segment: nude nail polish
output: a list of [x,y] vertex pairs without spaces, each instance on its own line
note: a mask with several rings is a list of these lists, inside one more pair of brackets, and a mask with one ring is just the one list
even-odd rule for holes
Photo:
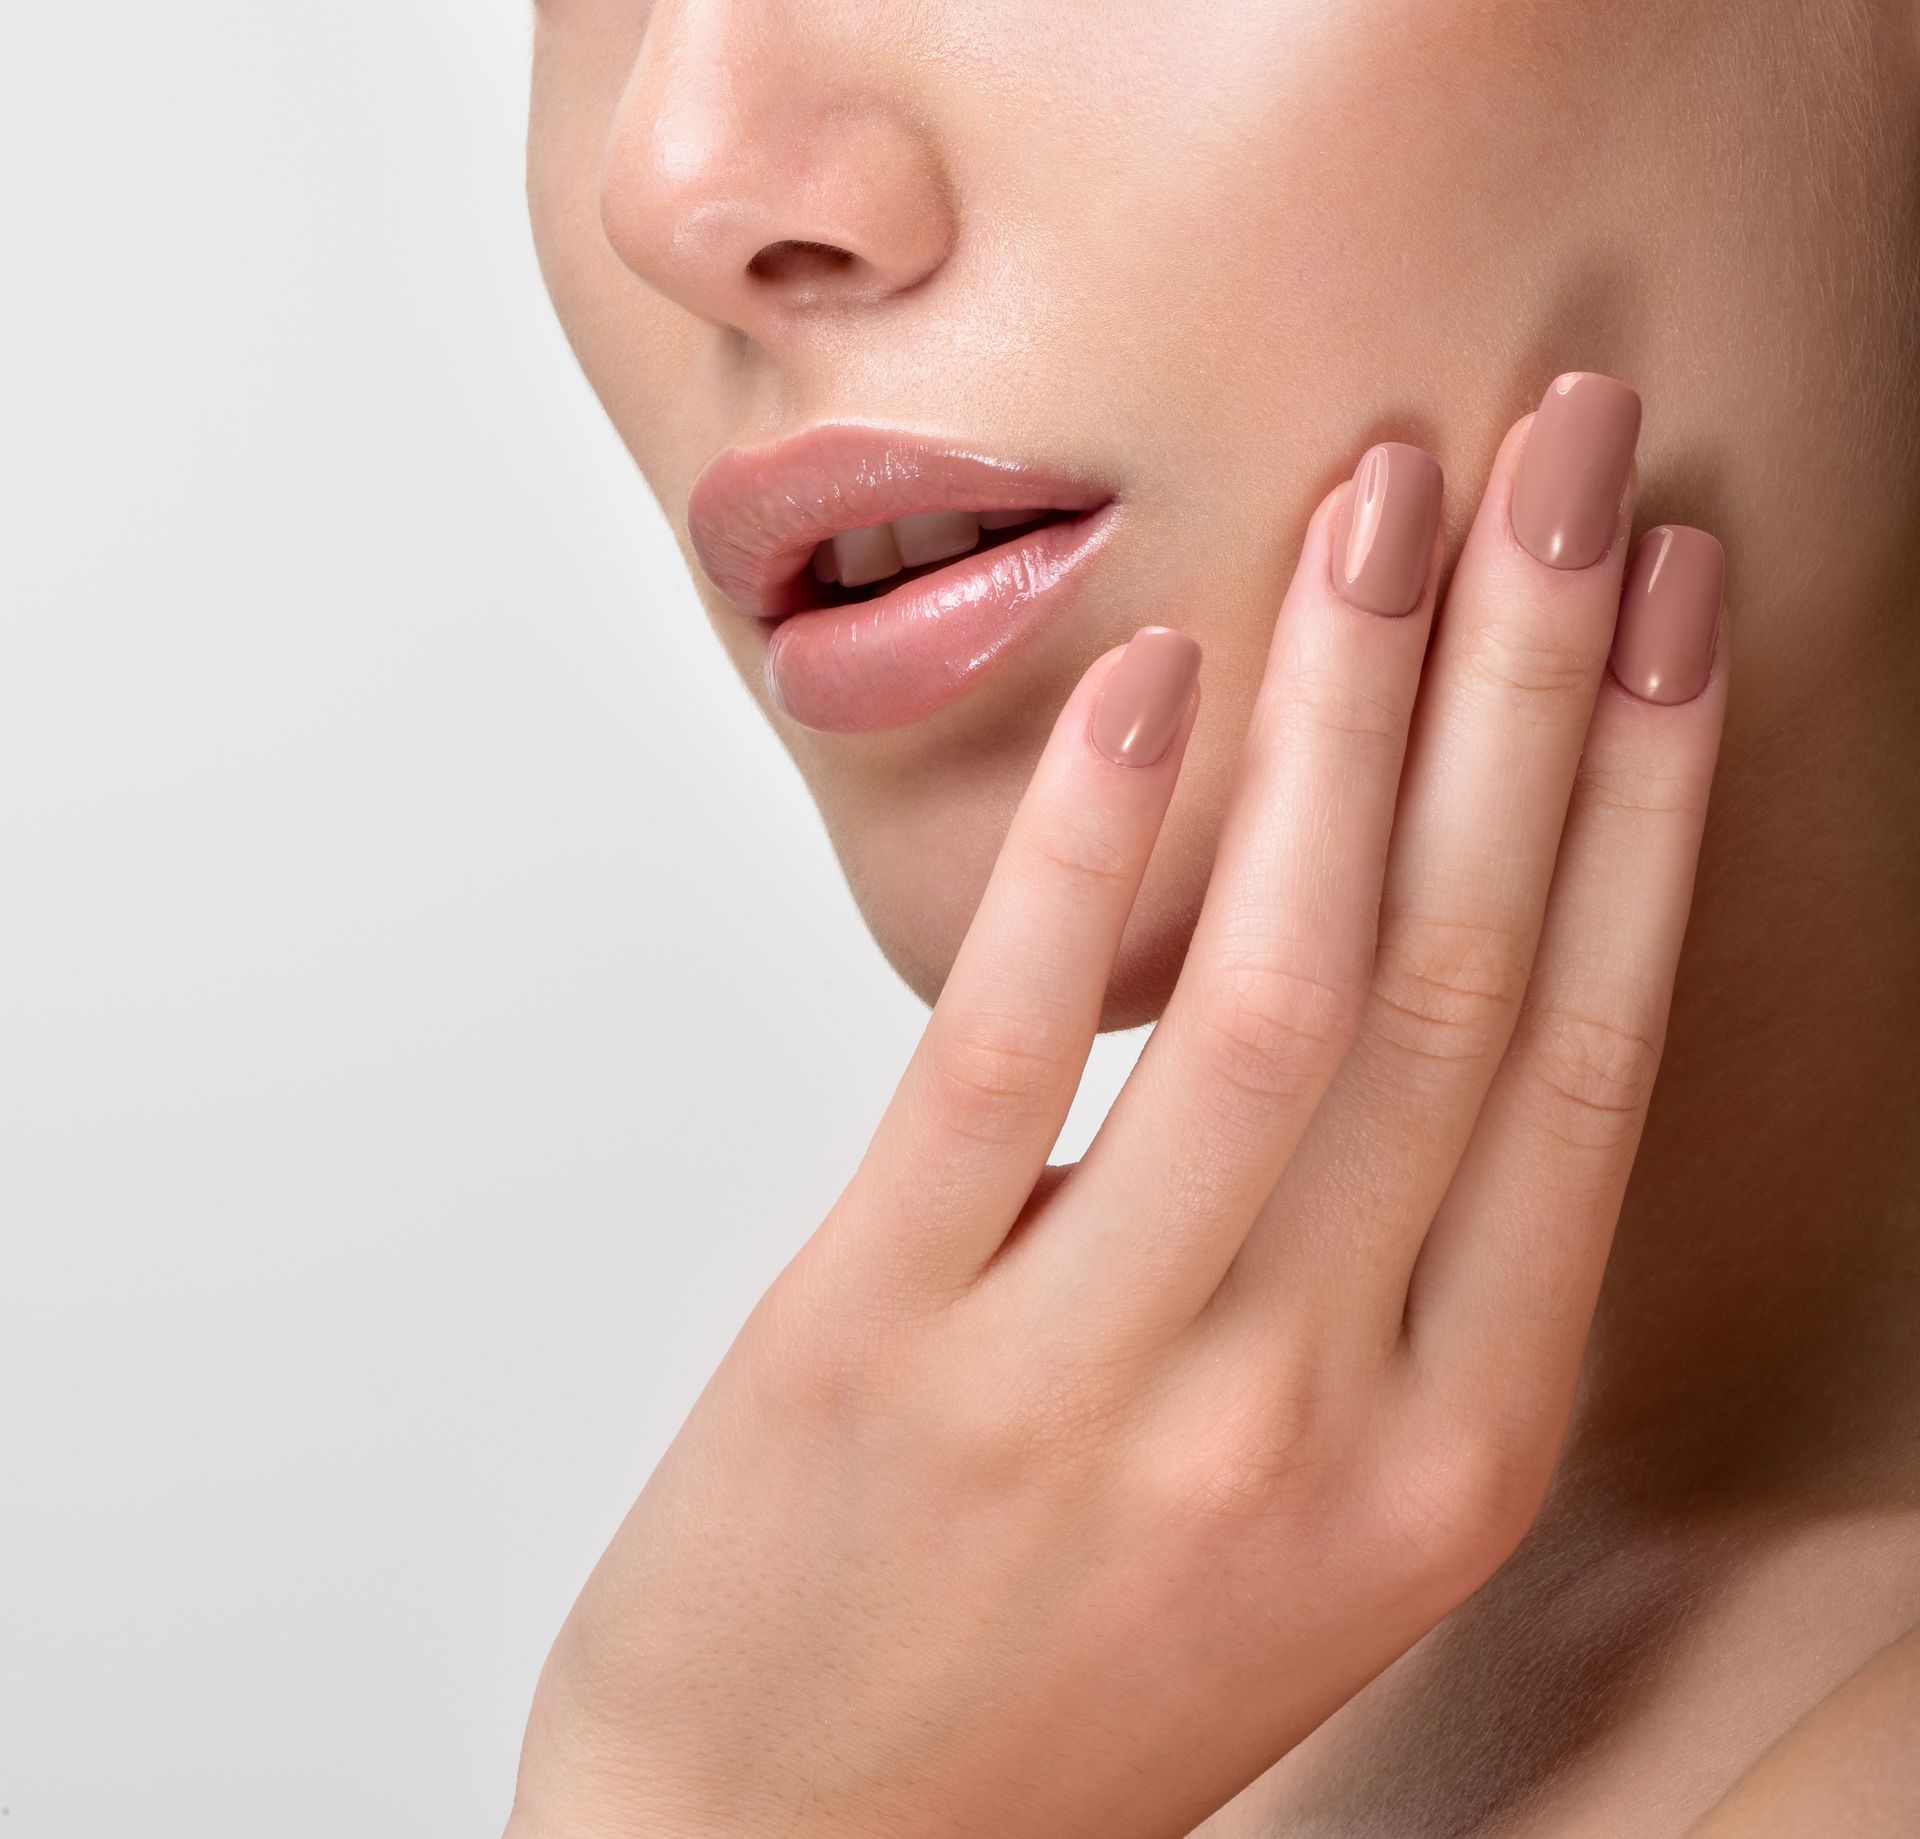
[[1406,443],[1390,442],[1375,444],[1362,456],[1332,538],[1332,576],[1337,591],[1349,602],[1365,610],[1389,616],[1405,615],[1418,604],[1426,585],[1442,497],[1442,472],[1438,462],[1421,448]]
[[1641,400],[1629,386],[1601,373],[1570,372],[1558,377],[1548,388],[1528,432],[1513,491],[1510,515],[1514,533],[1533,557],[1555,568],[1571,570],[1590,566],[1605,556],[1616,534],[1619,507],[1641,425]]
[[1699,695],[1710,677],[1725,582],[1723,546],[1707,531],[1672,525],[1652,528],[1639,541],[1628,569],[1611,658],[1612,673],[1632,694],[1658,704],[1679,704]]
[[1149,766],[1162,758],[1178,731],[1198,675],[1203,650],[1194,639],[1176,630],[1149,626],[1136,633],[1102,688],[1092,723],[1091,738],[1097,750],[1114,763],[1131,766]]

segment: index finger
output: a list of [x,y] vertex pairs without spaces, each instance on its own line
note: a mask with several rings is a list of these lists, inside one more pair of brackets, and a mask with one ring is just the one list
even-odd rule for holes
[[841,1251],[917,1293],[949,1294],[968,1283],[992,1256],[1026,1205],[1066,1117],[1097,1029],[1120,940],[1168,806],[1196,711],[1201,648],[1191,636],[1150,626],[1091,666],[1064,707],[1011,825],[978,909],[917,1048],[829,1228]]

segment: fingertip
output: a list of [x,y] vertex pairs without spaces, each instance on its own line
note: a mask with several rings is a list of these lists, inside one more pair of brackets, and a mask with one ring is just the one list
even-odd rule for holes
[[1712,533],[1690,526],[1666,524],[1649,529],[1636,545],[1623,588],[1610,661],[1612,673],[1621,686],[1644,702],[1666,706],[1691,702],[1703,693],[1713,680],[1724,620],[1725,553]]
[[1346,603],[1385,617],[1400,617],[1415,611],[1435,582],[1435,540],[1441,521],[1444,479],[1440,462],[1420,446],[1388,440],[1371,445],[1361,457],[1351,481],[1332,513],[1327,568],[1334,590]]
[[1129,767],[1151,766],[1164,758],[1181,728],[1197,689],[1204,650],[1193,636],[1168,626],[1147,626],[1136,632],[1099,686],[1087,736],[1096,752],[1113,764]]
[[1642,422],[1642,401],[1637,391],[1619,379],[1597,371],[1564,372],[1549,385],[1535,413],[1518,461],[1508,504],[1508,526],[1519,543],[1539,564],[1572,573],[1608,562],[1618,548],[1630,495],[1634,458]]

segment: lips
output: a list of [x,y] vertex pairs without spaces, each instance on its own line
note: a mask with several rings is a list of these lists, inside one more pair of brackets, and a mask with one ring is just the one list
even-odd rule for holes
[[900,432],[837,424],[754,449],[729,449],[702,471],[689,500],[689,533],[699,563],[722,595],[765,625],[765,678],[776,705],[805,726],[836,732],[868,732],[919,719],[964,694],[990,668],[1063,611],[1085,566],[1109,536],[1118,509],[1112,492],[1081,475],[970,453]]

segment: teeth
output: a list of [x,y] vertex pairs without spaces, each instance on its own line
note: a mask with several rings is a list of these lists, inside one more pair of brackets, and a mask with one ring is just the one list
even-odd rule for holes
[[841,583],[850,588],[862,586],[898,572],[903,566],[891,524],[883,524],[840,534],[834,538],[832,544]]
[[903,566],[916,566],[951,558],[974,548],[979,540],[980,524],[977,516],[964,512],[935,512],[902,517],[891,525]]
[[956,511],[915,514],[884,524],[846,532],[816,546],[811,563],[812,574],[820,583],[855,588],[879,581],[906,568],[942,561],[966,553],[977,545],[982,531],[999,531],[1037,522],[1047,514],[1043,511],[1028,509],[977,514]]

